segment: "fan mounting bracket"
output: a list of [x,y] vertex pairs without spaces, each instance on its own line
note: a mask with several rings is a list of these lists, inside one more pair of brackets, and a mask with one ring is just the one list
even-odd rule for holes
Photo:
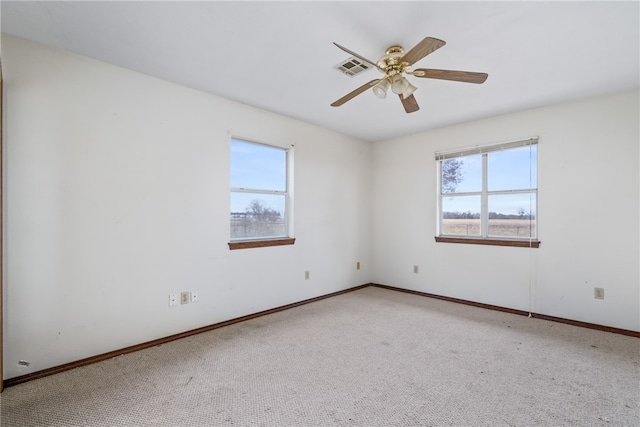
[[401,60],[405,53],[404,49],[400,46],[391,46],[386,50],[384,55],[380,58],[376,64],[379,70],[389,78],[391,78],[397,74],[402,74],[405,72],[405,68],[410,65],[408,62],[402,62]]
[[389,55],[393,53],[404,53],[404,49],[400,46],[390,46],[385,52],[386,55]]

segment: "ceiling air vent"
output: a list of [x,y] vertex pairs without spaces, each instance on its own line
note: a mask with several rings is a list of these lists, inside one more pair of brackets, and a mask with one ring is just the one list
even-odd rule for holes
[[374,68],[372,65],[365,63],[354,57],[350,57],[349,59],[335,66],[334,68],[339,71],[351,77],[361,73],[370,69],[370,68]]

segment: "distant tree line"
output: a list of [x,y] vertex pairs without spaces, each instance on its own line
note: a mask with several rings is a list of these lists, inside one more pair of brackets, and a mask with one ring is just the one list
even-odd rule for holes
[[[488,217],[490,219],[526,219],[530,220],[535,219],[535,214],[527,213],[522,209],[516,214],[505,214],[493,212],[489,212]],[[472,213],[471,211],[463,212],[457,212],[443,212],[443,219],[480,219],[480,213]]]
[[254,221],[263,222],[265,221],[276,222],[281,220],[281,213],[274,209],[268,208],[263,205],[261,201],[257,200],[253,200],[249,205],[249,206],[245,208],[245,212],[231,212],[231,217],[237,219],[249,219]]
[[276,235],[282,235],[286,232],[284,228],[285,224],[281,212],[267,207],[260,200],[254,200],[246,207],[244,212],[231,212],[231,238],[261,237],[266,237]]

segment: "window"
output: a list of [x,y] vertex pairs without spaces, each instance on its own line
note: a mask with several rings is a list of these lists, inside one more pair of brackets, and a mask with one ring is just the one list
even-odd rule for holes
[[289,228],[291,199],[289,179],[290,163],[290,152],[286,149],[232,138],[231,143],[230,210],[230,249],[293,244]]
[[538,247],[537,232],[537,138],[527,140],[450,152],[436,153],[436,160],[438,164],[438,189],[439,229],[436,241],[460,243],[475,243],[517,246]]

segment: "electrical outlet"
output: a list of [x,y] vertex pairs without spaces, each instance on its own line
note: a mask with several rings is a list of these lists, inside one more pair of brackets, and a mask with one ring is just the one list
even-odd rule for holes
[[604,288],[600,288],[596,287],[594,289],[594,298],[603,300],[604,298]]
[[196,289],[196,291],[191,291],[191,303],[194,303],[199,301],[199,293]]
[[310,273],[309,271],[305,271],[305,280],[309,280],[310,278]]
[[360,268],[360,262],[357,262],[356,265],[356,269],[359,270]]
[[419,272],[419,267],[418,265],[414,265],[413,268],[413,272],[414,274],[418,274]]
[[181,304],[188,304],[190,300],[190,292],[186,291],[185,292],[181,292]]
[[178,298],[177,294],[170,294],[169,297],[169,307],[177,306],[178,304]]

